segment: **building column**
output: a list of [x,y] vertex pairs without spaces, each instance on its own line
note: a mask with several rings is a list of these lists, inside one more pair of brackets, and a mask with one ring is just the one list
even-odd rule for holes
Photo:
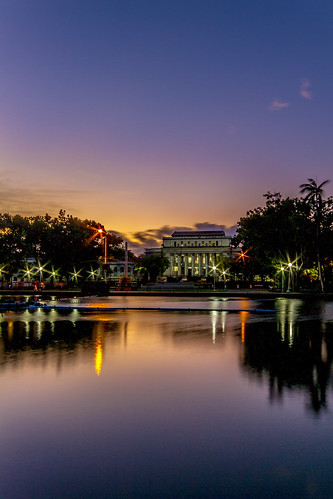
[[195,253],[193,253],[192,256],[192,276],[196,275],[195,274]]
[[184,268],[185,272],[185,276],[189,275],[188,274],[188,254],[185,254],[185,259],[184,257],[185,263]]
[[199,276],[201,276],[202,268],[202,253],[199,253],[198,256],[198,270]]
[[205,276],[208,277],[209,265],[209,255],[207,252],[205,255]]
[[181,255],[179,252],[178,257],[178,276],[181,276]]
[[170,274],[172,277],[174,270],[174,255],[172,254],[170,254]]

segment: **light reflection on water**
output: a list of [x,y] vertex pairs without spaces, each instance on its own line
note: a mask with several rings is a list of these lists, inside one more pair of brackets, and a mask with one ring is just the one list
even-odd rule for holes
[[[0,318],[0,379],[2,390],[0,457],[3,464],[0,476],[0,497],[189,497],[270,497],[294,494],[298,497],[329,497],[332,484],[332,404],[333,310],[330,303],[307,303],[289,299],[271,302],[269,306],[275,313],[253,314],[248,311],[257,308],[268,309],[266,302],[224,300],[199,302],[207,312],[120,311],[83,313],[77,310],[62,313],[43,310],[4,313]],[[169,306],[177,301],[150,299],[150,303]],[[185,309],[197,306],[199,301],[180,300]],[[127,299],[128,306],[139,306],[140,301]],[[109,303],[97,298],[90,303]],[[242,311],[229,313],[230,306]]]

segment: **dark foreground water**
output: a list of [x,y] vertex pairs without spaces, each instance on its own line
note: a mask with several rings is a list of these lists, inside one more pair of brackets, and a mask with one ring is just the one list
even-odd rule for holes
[[[204,312],[123,311],[96,313],[44,311],[7,313],[0,316],[0,495],[1,499],[20,498],[189,497],[333,497],[333,420],[332,415],[333,303],[305,303],[291,299],[266,302],[243,300],[185,300],[150,298],[146,306],[204,307]],[[127,306],[139,306],[140,298],[127,299]],[[272,310],[276,312],[252,313],[245,310]],[[111,303],[94,299],[90,303]],[[221,312],[211,312],[211,308],[222,308]],[[243,310],[239,312],[228,312],[223,309]]]

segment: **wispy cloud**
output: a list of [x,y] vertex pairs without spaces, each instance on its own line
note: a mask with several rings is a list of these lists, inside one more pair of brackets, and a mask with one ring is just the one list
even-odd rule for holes
[[312,99],[312,92],[308,90],[310,86],[310,82],[307,78],[303,78],[301,81],[300,94],[302,97],[309,100]]
[[125,234],[119,233],[118,234],[129,242],[130,248],[133,250],[142,251],[146,248],[153,247],[158,247],[161,245],[163,237],[170,236],[175,230],[224,230],[229,235],[234,235],[236,232],[236,226],[228,227],[218,224],[206,222],[200,222],[191,227],[185,226],[171,226],[167,225],[154,229],[149,229],[132,233]]
[[288,102],[282,102],[275,98],[269,106],[268,109],[271,111],[278,111],[284,108],[286,108],[290,106],[290,103]]
[[18,184],[15,179],[11,179],[7,171],[2,171],[0,174],[0,213],[19,214],[23,216],[33,216],[48,213],[52,216],[56,216],[60,209],[66,209],[75,215],[75,206],[68,206],[68,200],[74,200],[87,193],[70,189],[51,189],[38,187],[31,185]]

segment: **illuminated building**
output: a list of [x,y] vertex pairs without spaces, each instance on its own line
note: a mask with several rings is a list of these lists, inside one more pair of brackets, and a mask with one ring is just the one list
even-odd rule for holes
[[176,231],[169,237],[163,237],[163,243],[162,252],[170,261],[170,265],[164,274],[167,276],[180,277],[184,276],[189,277],[198,276],[203,277],[207,277],[212,267],[216,265],[221,256],[231,257],[232,251],[230,246],[231,236],[226,236],[224,230],[212,231]]

